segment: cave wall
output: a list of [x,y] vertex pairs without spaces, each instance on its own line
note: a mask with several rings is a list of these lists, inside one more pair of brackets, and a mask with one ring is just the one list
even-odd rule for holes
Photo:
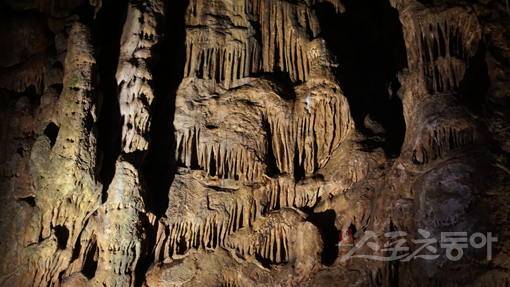
[[[0,2],[0,207],[0,286],[506,286],[510,281],[508,189],[510,178],[508,117],[510,105],[510,14],[506,1],[388,0],[373,1],[305,0],[257,0],[35,1],[25,0]],[[443,232],[491,233],[494,237],[490,259],[486,248],[466,247],[458,260],[451,260],[441,246]],[[391,251],[373,247],[392,247],[398,242],[406,249],[394,255],[402,260],[372,260],[369,256],[390,257]],[[436,241],[416,259],[403,259],[406,253],[420,252],[423,237]],[[339,245],[339,236],[346,227],[353,231],[348,243],[357,247]]]

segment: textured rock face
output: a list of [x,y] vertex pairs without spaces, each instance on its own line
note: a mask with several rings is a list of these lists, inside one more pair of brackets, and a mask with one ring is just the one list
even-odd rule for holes
[[[506,286],[510,280],[508,205],[510,135],[508,128],[510,85],[510,22],[505,1],[480,0],[467,2],[402,0],[360,1],[314,0],[287,1],[281,0],[99,1],[6,1],[0,5],[0,202],[0,286],[494,286]],[[449,253],[443,245],[445,232],[465,232],[468,236],[462,253]],[[469,237],[476,233],[497,237],[497,241],[487,238],[483,248]],[[427,239],[434,242],[426,248],[421,244]],[[347,227],[350,233],[338,244]]]

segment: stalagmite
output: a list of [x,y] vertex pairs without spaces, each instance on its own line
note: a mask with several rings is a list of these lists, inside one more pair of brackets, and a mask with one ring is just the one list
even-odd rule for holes
[[[60,125],[54,143],[50,146],[50,139],[45,135],[40,135],[34,145],[31,155],[30,167],[34,191],[38,195],[34,200],[36,205],[42,210],[38,232],[39,241],[26,247],[23,251],[25,255],[17,270],[6,278],[0,278],[0,284],[7,286],[45,286],[58,283],[60,274],[70,265],[74,247],[89,218],[101,203],[101,185],[96,179],[96,135],[92,129],[95,125],[97,97],[93,92],[93,79],[96,61],[91,43],[89,29],[81,23],[74,22],[70,30],[65,63],[64,87],[56,106]],[[67,172],[60,172],[64,166]]]
[[[509,106],[510,41],[505,1],[396,0],[382,1],[296,0],[198,0],[176,1],[148,0],[120,1],[84,0],[4,0],[0,6],[0,266],[0,286],[81,287],[156,286],[416,286],[506,286],[510,279],[509,233],[505,224],[509,216],[510,149]],[[471,239],[458,261],[448,260],[449,250],[429,247],[417,256],[438,255],[434,260],[412,260],[413,255],[393,261],[387,247],[397,242],[417,252],[416,239],[441,242],[445,232],[462,231]],[[486,248],[472,247],[480,234],[487,237]]]

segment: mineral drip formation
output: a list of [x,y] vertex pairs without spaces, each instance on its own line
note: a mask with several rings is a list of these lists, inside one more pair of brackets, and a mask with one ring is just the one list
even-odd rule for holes
[[471,9],[462,7],[454,7],[432,14],[426,9],[406,10],[401,17],[406,20],[403,28],[408,50],[413,51],[407,55],[411,70],[415,69],[419,70],[424,80],[423,84],[429,93],[448,91],[458,87],[467,69],[470,58],[474,56],[478,48],[478,44],[481,38],[481,32],[477,18]]
[[151,57],[151,50],[158,41],[160,35],[157,34],[158,26],[158,17],[161,18],[164,10],[162,3],[158,1],[146,1],[144,7],[137,7],[137,5],[129,5],[127,21],[125,25],[121,42],[121,48],[119,61],[116,78],[120,90],[119,95],[119,101],[121,114],[123,118],[122,140],[123,150],[126,153],[131,153],[137,151],[147,151],[149,143],[148,134],[150,127],[150,110],[154,97],[153,89],[151,85],[152,77],[148,63]]

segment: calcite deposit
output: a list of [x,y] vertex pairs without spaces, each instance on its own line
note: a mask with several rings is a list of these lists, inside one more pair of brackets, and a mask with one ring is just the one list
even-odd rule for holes
[[510,20],[507,2],[494,0],[453,1],[441,0],[229,0],[39,1],[26,0],[0,2],[0,240],[0,286],[500,286],[510,283],[509,187],[510,179]]

